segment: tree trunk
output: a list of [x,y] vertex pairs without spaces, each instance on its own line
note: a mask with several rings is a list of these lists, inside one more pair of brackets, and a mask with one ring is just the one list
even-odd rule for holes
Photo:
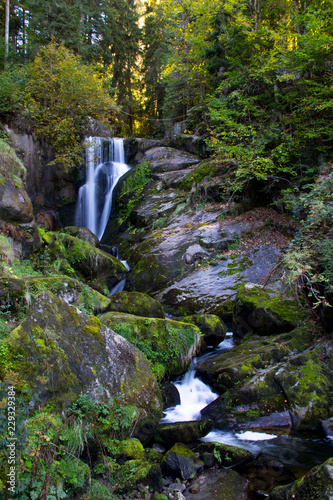
[[7,60],[9,49],[9,6],[10,0],[6,0],[5,11],[5,57]]

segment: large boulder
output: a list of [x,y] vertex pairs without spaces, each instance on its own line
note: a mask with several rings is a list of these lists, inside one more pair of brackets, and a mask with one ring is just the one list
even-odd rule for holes
[[204,463],[199,459],[196,456],[187,446],[181,443],[176,443],[166,454],[162,463],[162,469],[182,479],[189,479],[195,477],[197,471],[203,467]]
[[227,327],[223,321],[217,316],[212,314],[199,314],[183,317],[182,320],[187,323],[192,323],[196,325],[204,336],[205,342],[209,345],[216,346],[221,343],[224,339],[226,335],[227,331]]
[[58,271],[68,275],[82,279],[88,282],[90,286],[101,292],[105,292],[105,287],[110,288],[126,277],[128,271],[120,260],[98,248],[90,242],[63,232],[42,232],[42,238],[43,246],[40,257],[48,265],[56,266]]
[[153,433],[162,413],[162,406],[160,393],[147,361],[143,354],[123,338],[104,325],[95,317],[80,312],[48,292],[43,292],[36,299],[22,323],[5,340],[5,358],[1,366],[1,377],[7,382],[15,380],[17,390],[29,389],[33,395],[32,399],[34,403],[44,405],[50,403],[60,410],[65,409],[83,392],[97,401],[107,401],[120,394],[129,402],[138,406],[138,424],[136,428],[136,436],[145,441]]
[[284,297],[279,293],[266,289],[259,285],[254,285],[250,283],[245,283],[238,291],[234,311],[233,324],[235,333],[240,336],[250,333],[255,333],[259,335],[273,335],[279,333],[288,332],[294,329],[299,321],[304,318],[304,313],[294,298]]
[[273,489],[269,496],[269,500],[332,500],[333,494],[333,458],[330,458],[323,464],[312,469],[303,477],[286,486],[279,486]]
[[250,485],[249,481],[241,476],[236,471],[229,469],[225,470],[210,470],[203,473],[196,479],[191,484],[185,491],[186,497],[189,500],[250,500],[252,497]]
[[110,303],[103,312],[109,312],[113,311],[126,313],[143,317],[160,318],[164,318],[165,315],[161,305],[158,301],[145,294],[138,292],[130,292],[122,291],[116,293],[110,297]]
[[177,442],[186,443],[191,443],[196,441],[210,432],[213,428],[213,421],[209,420],[200,420],[183,422],[169,423],[159,425],[154,436],[154,440],[163,444],[169,446]]
[[203,349],[203,339],[198,328],[194,325],[184,323],[172,320],[167,320],[159,318],[147,318],[123,313],[113,312],[101,314],[100,319],[102,323],[108,326],[121,335],[143,352],[151,363],[155,374],[159,378],[177,376],[187,371],[192,359]]
[[[211,384],[221,396],[200,412],[204,418],[212,418],[215,426],[222,429],[241,429],[274,430],[285,428],[309,429],[314,430],[319,426],[319,421],[329,418],[332,401],[332,383],[329,365],[331,357],[331,342],[326,340],[313,344],[315,331],[313,324],[309,323],[289,333],[266,337],[264,343],[262,337],[252,335],[240,344],[227,352],[221,353],[198,362],[197,373],[205,381]],[[321,361],[325,349],[328,355],[325,363]]]
[[160,146],[158,147],[152,148],[146,151],[142,159],[151,162],[153,171],[159,172],[180,170],[185,169],[200,162],[200,159],[196,156],[189,153],[172,148]]

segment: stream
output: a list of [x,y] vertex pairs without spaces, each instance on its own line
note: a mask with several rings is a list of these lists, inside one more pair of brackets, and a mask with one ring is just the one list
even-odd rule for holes
[[[207,442],[217,442],[240,447],[249,450],[255,455],[265,453],[289,466],[297,477],[305,474],[309,469],[324,462],[333,455],[333,443],[328,439],[310,439],[297,437],[293,435],[249,431],[235,432],[225,431],[218,429],[214,430],[200,440]],[[217,398],[218,394],[214,393],[209,386],[196,377],[195,367],[198,359],[206,359],[233,348],[234,344],[232,332],[228,332],[224,341],[215,348],[210,348],[208,353],[203,354],[200,358],[194,359],[188,372],[174,383],[180,394],[180,404],[165,410],[161,423],[171,423],[201,419],[200,411],[206,406]]]

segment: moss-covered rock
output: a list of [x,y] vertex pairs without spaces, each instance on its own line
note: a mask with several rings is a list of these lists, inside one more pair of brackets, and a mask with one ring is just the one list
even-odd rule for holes
[[140,416],[135,436],[145,441],[153,432],[162,412],[161,396],[147,360],[135,347],[101,323],[96,317],[84,314],[47,292],[43,292],[36,299],[24,321],[4,340],[0,363],[1,377],[9,383],[15,381],[18,391],[27,388],[32,391],[34,400],[42,404],[51,403],[59,409],[69,406],[83,392],[96,400],[108,400],[114,396],[121,394],[131,403],[138,405]]
[[144,448],[142,444],[138,439],[134,438],[131,438],[121,441],[115,445],[114,453],[112,454],[117,457],[122,456],[127,460],[145,460],[146,456]]
[[236,304],[233,313],[233,320],[234,330],[238,335],[243,336],[248,333],[255,333],[259,335],[274,335],[278,333],[288,332],[295,328],[300,321],[305,317],[304,313],[295,299],[284,297],[277,293],[266,289],[259,285],[245,284],[238,289]]
[[118,474],[118,481],[119,481],[117,489],[119,491],[126,491],[134,488],[136,485],[141,484],[146,485],[155,490],[160,489],[162,482],[162,474],[160,466],[156,463],[152,463],[141,460],[129,460],[122,466],[121,470]]
[[179,477],[182,479],[189,479],[195,477],[198,470],[204,466],[204,463],[199,459],[196,456],[187,446],[181,443],[176,443],[166,454],[162,463],[162,469]]
[[303,477],[286,486],[279,486],[273,489],[269,496],[269,500],[332,500],[333,482],[333,458],[331,458],[323,464],[312,469]]
[[227,331],[227,327],[223,321],[217,316],[212,314],[198,314],[194,315],[188,316],[182,318],[182,321],[188,323],[192,323],[196,325],[204,336],[205,342],[209,345],[217,346],[221,342],[224,340]]
[[168,376],[175,376],[184,373],[188,368],[193,357],[197,355],[202,348],[203,342],[199,329],[194,325],[158,318],[146,318],[123,313],[111,312],[100,315],[101,322],[111,328],[138,348],[145,355],[152,365],[153,371],[159,379]]
[[87,228],[74,226],[68,226],[61,230],[65,233],[75,237],[78,238],[82,239],[89,242],[90,243],[95,246],[99,248],[100,244],[99,240],[95,234]]
[[188,443],[192,443],[209,433],[213,428],[213,420],[206,419],[200,420],[183,422],[169,423],[159,425],[154,436],[154,440],[170,447],[173,444],[177,442]]
[[212,453],[215,459],[216,464],[225,467],[232,467],[238,464],[246,462],[253,459],[253,454],[249,451],[245,449],[234,446],[229,445],[222,443],[206,442],[202,443],[195,448],[195,452],[199,452],[201,460],[204,460],[204,455],[207,453]]
[[58,271],[69,276],[79,278],[85,280],[91,286],[99,291],[104,291],[105,287],[110,288],[126,276],[129,272],[119,260],[88,242],[84,240],[65,233],[54,232],[42,233],[43,247],[39,258],[43,260],[46,266],[55,266]]
[[145,294],[138,292],[129,292],[124,291],[116,293],[109,298],[110,302],[104,311],[105,312],[113,311],[126,313],[143,317],[158,318],[164,318],[165,316],[162,307],[158,301]]
[[332,403],[332,385],[330,371],[330,354],[325,361],[320,361],[324,351],[330,343],[326,340],[313,345],[315,329],[310,322],[290,333],[269,337],[249,336],[238,346],[229,351],[198,362],[197,371],[201,378],[212,385],[214,389],[222,395],[202,411],[204,418],[213,418],[215,426],[222,428],[249,428],[276,429],[282,427],[304,429],[315,429],[321,420],[329,417]]

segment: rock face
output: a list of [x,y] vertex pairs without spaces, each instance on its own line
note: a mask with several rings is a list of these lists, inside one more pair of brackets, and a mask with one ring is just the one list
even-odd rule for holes
[[273,489],[269,496],[269,500],[331,500],[333,495],[333,458],[331,458],[323,464],[314,468],[303,477],[287,486],[279,486]]
[[45,404],[50,402],[59,408],[67,407],[76,400],[82,391],[97,400],[107,400],[121,393],[140,408],[141,415],[136,435],[145,441],[150,436],[161,416],[162,405],[160,393],[146,358],[134,347],[107,327],[102,325],[96,317],[87,315],[68,305],[48,292],[44,292],[38,296],[25,319],[9,336],[6,341],[7,355],[7,364],[1,376],[7,381],[16,376],[19,381],[17,386],[28,387],[33,391],[34,402]]
[[129,292],[121,291],[123,292],[118,292],[111,296],[109,306],[102,312],[122,312],[143,317],[158,318],[164,318],[165,314],[159,302],[145,294],[137,292]]
[[143,157],[143,160],[146,160],[152,163],[152,168],[154,172],[160,172],[181,170],[186,168],[192,165],[198,164],[201,160],[197,157],[189,153],[180,151],[169,147],[156,147],[150,149],[146,151]]
[[203,344],[203,340],[200,334],[200,330],[194,325],[158,318],[146,318],[123,313],[113,312],[109,312],[101,315],[100,319],[102,323],[108,326],[124,337],[144,353],[150,361],[153,367],[154,372],[158,378],[176,376],[186,372],[193,358],[202,350]]

